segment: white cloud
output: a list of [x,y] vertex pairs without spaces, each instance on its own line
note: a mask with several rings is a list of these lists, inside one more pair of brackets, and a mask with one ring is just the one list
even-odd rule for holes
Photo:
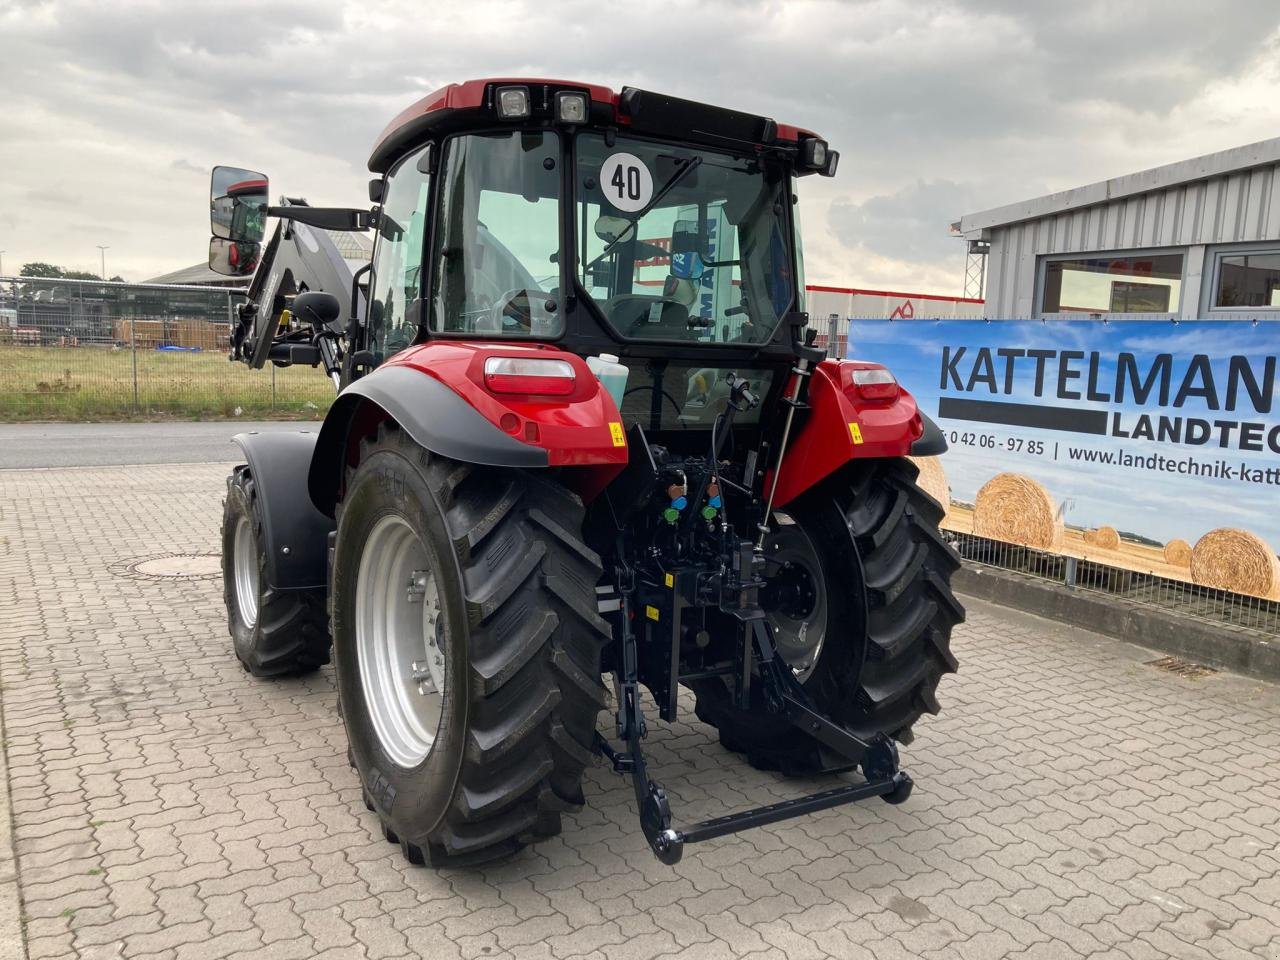
[[557,3],[299,2],[92,2],[88,0],[0,0],[0,49],[5,95],[0,124],[0,240],[8,264],[43,259],[92,270],[98,243],[111,243],[107,269],[137,279],[198,261],[207,235],[202,170],[223,161],[267,170],[277,191],[328,203],[362,203],[367,153],[377,133],[394,114],[424,92],[455,79],[506,74],[566,76],[618,86],[632,84],[768,115],[820,131],[843,153],[842,174],[835,180],[804,180],[809,276],[813,282],[959,293],[964,271],[960,244],[947,248],[946,225],[963,213],[1274,135],[1280,120],[1276,37],[1280,13],[1269,0],[1241,0],[1227,17],[1213,4],[1136,0],[1123,8],[1097,0],[1054,6],[1009,0],[825,0],[619,5],[573,0]]

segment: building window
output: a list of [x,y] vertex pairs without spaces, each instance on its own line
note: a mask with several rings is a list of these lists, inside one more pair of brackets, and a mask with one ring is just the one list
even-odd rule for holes
[[1159,253],[1120,257],[1064,258],[1046,260],[1044,266],[1040,312],[1044,314],[1169,314],[1179,312],[1185,257],[1179,253]]
[[1280,249],[1272,249],[1219,255],[1217,262],[1216,279],[1212,309],[1239,309],[1243,308],[1280,309]]

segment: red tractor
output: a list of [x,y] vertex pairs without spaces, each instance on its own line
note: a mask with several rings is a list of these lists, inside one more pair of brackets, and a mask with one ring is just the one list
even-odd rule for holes
[[[549,80],[489,79],[451,85],[417,102],[388,125],[370,156],[372,210],[315,209],[295,200],[263,209],[277,221],[233,333],[235,356],[248,362],[321,364],[340,390],[318,433],[240,435],[246,461],[229,478],[223,532],[225,595],[236,653],[247,671],[265,677],[312,671],[333,657],[350,758],[386,836],[414,863],[469,864],[504,856],[561,830],[561,814],[583,805],[582,771],[599,756],[632,780],[641,828],[658,858],[674,864],[687,844],[872,796],[901,803],[913,787],[896,753],[923,712],[936,713],[939,678],[957,667],[948,642],[963,613],[948,584],[959,562],[938,531],[942,508],[920,489],[910,456],[942,453],[944,438],[885,367],[824,357],[806,317],[794,186],[807,174],[834,175],[839,156],[814,134],[773,120],[645,91]],[[757,767],[803,776],[861,770],[822,793],[682,827],[645,762],[643,687],[659,719],[675,720],[683,688],[724,745]],[[376,230],[372,263],[342,280],[277,260],[291,238],[325,253],[311,228]],[[264,238],[230,223],[213,243],[258,243]],[[262,176],[220,167],[222,181]],[[609,737],[596,730],[606,708]]]

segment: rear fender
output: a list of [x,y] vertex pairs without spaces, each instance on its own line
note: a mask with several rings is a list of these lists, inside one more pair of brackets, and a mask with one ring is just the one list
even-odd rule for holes
[[317,442],[317,434],[310,432],[239,433],[232,439],[243,451],[253,478],[262,528],[262,548],[266,557],[266,578],[271,587],[281,590],[325,588],[327,574],[327,537],[333,526],[332,520],[317,510],[303,493],[306,489],[309,469]]
[[[464,463],[529,469],[564,468],[559,478],[587,500],[598,494],[626,464],[628,453],[617,408],[581,358],[552,347],[437,341],[406,349],[345,389],[338,397],[324,421],[309,472],[309,489],[316,508],[331,516],[341,494],[345,469],[357,462],[359,442],[385,420],[393,420],[426,450]],[[573,395],[561,398],[494,395],[483,386],[483,361],[490,356],[529,356],[535,352],[572,363],[577,381]]]
[[785,454],[785,460],[778,474],[774,503],[782,507],[853,459],[894,458],[923,453],[926,445],[930,452],[940,453],[946,448],[940,432],[930,423],[942,447],[938,450],[933,433],[919,450],[916,443],[925,439],[925,417],[918,411],[915,399],[901,388],[892,400],[867,401],[860,396],[852,381],[853,370],[875,365],[854,361],[824,360],[815,367],[810,380],[807,399],[810,410],[802,427],[793,435]]

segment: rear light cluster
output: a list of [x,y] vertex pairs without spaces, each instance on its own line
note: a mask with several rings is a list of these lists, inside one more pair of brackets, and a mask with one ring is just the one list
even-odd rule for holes
[[865,366],[851,370],[850,380],[856,394],[865,401],[876,403],[890,402],[896,400],[900,393],[900,387],[893,375],[888,369],[878,366]]
[[576,383],[574,369],[570,363],[560,359],[492,356],[484,361],[484,385],[491,393],[508,395],[567,396],[573,393]]

